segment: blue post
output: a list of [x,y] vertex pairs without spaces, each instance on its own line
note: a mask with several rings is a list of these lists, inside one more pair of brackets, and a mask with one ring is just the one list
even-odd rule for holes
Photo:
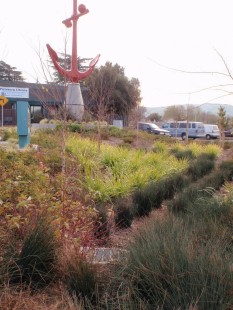
[[28,113],[28,109],[29,107],[28,102],[22,101],[17,101],[17,131],[19,138],[19,148],[23,148],[30,143],[30,138],[28,124],[29,118]]

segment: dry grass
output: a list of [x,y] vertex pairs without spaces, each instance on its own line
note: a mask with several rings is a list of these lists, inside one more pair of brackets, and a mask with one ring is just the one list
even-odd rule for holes
[[3,310],[80,310],[83,308],[75,304],[72,299],[68,295],[64,288],[60,286],[55,287],[53,286],[43,291],[39,291],[33,294],[30,290],[25,291],[21,289],[5,287],[2,291],[0,295],[0,309]]

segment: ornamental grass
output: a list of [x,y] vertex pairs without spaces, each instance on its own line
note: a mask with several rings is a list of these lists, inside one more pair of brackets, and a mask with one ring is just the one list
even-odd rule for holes
[[152,221],[144,228],[139,231],[129,249],[129,257],[123,272],[128,286],[131,288],[132,295],[149,303],[148,309],[188,309],[195,308],[203,310],[214,309],[230,309],[233,304],[233,274],[231,268],[232,261],[229,251],[229,242],[223,239],[212,238],[204,243],[198,239],[198,232],[194,225],[189,224],[182,220],[171,217],[163,221]]

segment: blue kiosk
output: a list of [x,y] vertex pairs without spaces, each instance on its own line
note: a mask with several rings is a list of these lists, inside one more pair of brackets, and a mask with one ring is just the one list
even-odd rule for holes
[[[20,81],[0,81],[0,124],[3,124],[7,126],[16,126],[19,139],[19,148],[25,148],[30,142],[30,123],[33,118],[32,118],[37,112],[44,117],[48,118],[48,115],[55,115],[60,112],[60,108],[64,106],[65,97],[66,93],[66,89],[63,85],[51,84],[28,83]],[[2,118],[1,122],[1,106],[4,104]],[[3,96],[8,100],[7,104],[4,101]]]
[[[29,87],[24,87],[28,84],[23,83],[14,85],[14,83],[9,85],[9,81],[1,81],[0,88],[1,99],[5,105],[6,108],[4,112],[4,119],[2,114],[2,124],[11,125],[10,120],[12,121],[16,114],[17,131],[19,138],[19,148],[23,148],[27,146],[30,142],[29,126]],[[5,103],[4,101],[5,98]]]
[[27,146],[30,142],[30,136],[28,123],[29,119],[29,105],[27,101],[17,101],[17,131],[19,138],[19,148],[23,148]]

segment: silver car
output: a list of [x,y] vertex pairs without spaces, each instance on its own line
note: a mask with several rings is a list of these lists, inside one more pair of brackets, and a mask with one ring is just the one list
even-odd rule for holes
[[147,133],[162,135],[171,136],[169,131],[165,129],[160,128],[160,127],[153,123],[149,123],[139,122],[138,125],[138,129],[144,131],[149,132]]

